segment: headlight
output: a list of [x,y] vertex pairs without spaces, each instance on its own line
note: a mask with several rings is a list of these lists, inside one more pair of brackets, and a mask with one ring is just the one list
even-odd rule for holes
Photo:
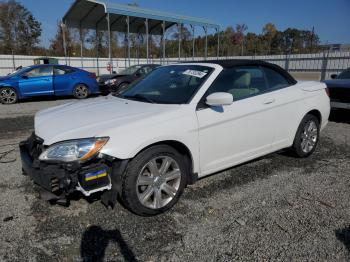
[[105,84],[108,85],[112,85],[116,83],[118,81],[115,79],[112,79],[105,81]]
[[108,141],[109,137],[104,137],[102,138],[93,138],[74,140],[62,142],[57,143],[52,145],[39,156],[39,159],[43,161],[60,161],[67,162],[78,161],[82,161],[87,160],[96,155]]

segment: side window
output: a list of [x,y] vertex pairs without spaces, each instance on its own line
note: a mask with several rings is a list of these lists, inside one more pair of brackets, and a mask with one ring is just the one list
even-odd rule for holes
[[152,70],[152,68],[148,66],[144,66],[146,67],[142,67],[139,71],[139,73],[142,75],[140,76],[145,76],[149,74]]
[[57,75],[63,75],[68,74],[74,72],[74,70],[68,68],[60,67],[54,67],[54,74]]
[[43,67],[38,67],[31,70],[26,73],[25,72],[25,76],[27,76],[29,78],[37,77],[52,76],[53,72],[52,73],[53,69],[52,66],[41,66]]
[[265,67],[263,67],[263,69],[265,73],[266,78],[268,87],[268,90],[271,91],[283,88],[289,86],[291,86],[290,85],[287,79],[282,75],[276,71],[272,69]]
[[236,67],[225,69],[218,77],[207,91],[207,95],[211,94],[215,92],[227,92],[233,95],[234,100],[240,100],[249,97],[257,95],[266,91],[266,84],[263,72],[258,66],[245,66],[243,67]]

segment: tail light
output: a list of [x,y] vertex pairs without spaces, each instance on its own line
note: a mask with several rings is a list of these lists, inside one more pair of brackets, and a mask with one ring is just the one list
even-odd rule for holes
[[97,79],[97,77],[95,73],[89,73],[88,75],[90,78]]
[[329,88],[325,88],[325,91],[328,96],[329,97],[330,97],[330,93]]

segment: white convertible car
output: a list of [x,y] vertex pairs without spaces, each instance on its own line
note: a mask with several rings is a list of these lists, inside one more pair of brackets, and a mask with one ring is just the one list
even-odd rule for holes
[[330,103],[326,87],[322,82],[298,82],[278,66],[261,61],[241,60],[224,60],[207,62],[185,63],[160,67],[142,80],[131,85],[119,95],[98,98],[64,105],[41,111],[35,115],[35,133],[27,140],[20,144],[22,163],[24,174],[29,175],[42,190],[42,198],[64,204],[73,191],[79,191],[86,196],[99,192],[103,204],[114,206],[118,196],[127,208],[137,214],[146,216],[159,214],[171,208],[178,200],[186,186],[194,183],[197,179],[282,149],[289,149],[295,156],[306,157],[313,153],[319,139],[319,133],[327,124],[330,111]]

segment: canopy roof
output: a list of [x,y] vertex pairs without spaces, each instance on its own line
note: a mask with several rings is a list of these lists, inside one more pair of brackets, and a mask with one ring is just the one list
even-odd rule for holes
[[145,19],[148,19],[149,29],[150,34],[162,34],[162,23],[165,22],[165,27],[168,28],[176,24],[186,24],[214,28],[219,30],[220,26],[212,21],[205,19],[186,16],[157,11],[121,4],[113,3],[109,3],[102,0],[76,0],[63,18],[63,22],[68,27],[88,29],[108,30],[108,26],[106,17],[108,13],[110,16],[111,31],[126,32],[126,17],[129,16],[130,30],[131,33],[145,33]]

